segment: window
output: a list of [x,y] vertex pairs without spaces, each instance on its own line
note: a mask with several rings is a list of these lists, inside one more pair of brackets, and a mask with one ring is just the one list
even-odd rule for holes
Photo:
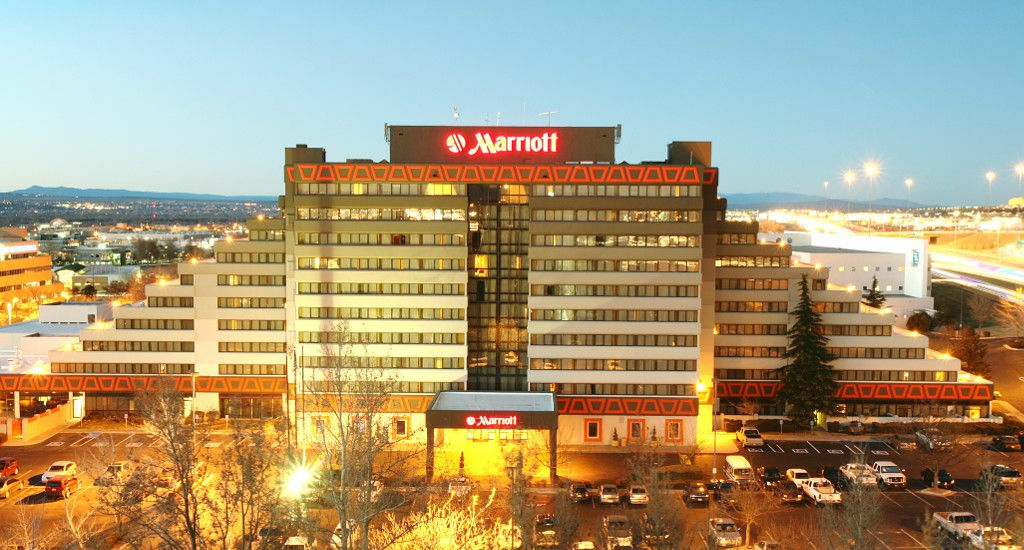
[[628,422],[628,438],[632,441],[644,441],[646,432],[645,427],[646,421],[642,419],[630,419]]
[[586,442],[602,442],[602,420],[600,419],[588,418],[584,420],[585,429],[584,440]]
[[409,436],[409,417],[397,417],[392,419],[392,437],[395,439],[403,439]]
[[668,442],[678,442],[682,441],[682,420],[666,420],[665,425],[665,440]]

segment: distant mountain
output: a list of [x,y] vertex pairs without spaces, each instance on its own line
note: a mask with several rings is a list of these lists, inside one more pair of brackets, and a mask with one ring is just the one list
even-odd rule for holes
[[133,199],[213,201],[277,201],[277,196],[236,195],[197,194],[191,193],[134,191],[119,189],[85,189],[60,186],[56,187],[32,186],[28,188],[9,192],[13,195],[64,198],[102,199],[114,199],[118,198]]
[[[728,199],[728,204],[730,208],[763,210],[784,208],[803,209],[844,209],[848,207],[854,210],[866,210],[870,207],[867,202],[859,201],[849,201],[839,198],[825,198],[820,196],[782,192],[767,192],[763,193],[746,193],[722,194],[721,197]],[[912,202],[904,199],[882,198],[873,201],[870,205],[871,209],[908,208],[925,208],[929,205]]]

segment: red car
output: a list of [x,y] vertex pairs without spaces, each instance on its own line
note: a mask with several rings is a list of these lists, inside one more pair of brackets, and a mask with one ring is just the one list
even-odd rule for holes
[[19,466],[17,459],[10,457],[2,457],[0,460],[0,477],[6,477],[15,476],[20,473]]
[[61,475],[50,478],[46,483],[45,488],[45,494],[66,498],[80,488],[80,480],[76,477],[70,477]]

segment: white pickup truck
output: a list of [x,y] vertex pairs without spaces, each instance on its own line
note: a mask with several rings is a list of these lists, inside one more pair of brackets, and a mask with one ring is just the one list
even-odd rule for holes
[[1015,542],[1013,535],[1001,527],[982,527],[984,528],[968,533],[967,538],[972,548],[984,550],[1021,550],[1021,545]]
[[829,504],[841,504],[842,500],[841,492],[840,494],[828,479],[824,478],[816,478],[812,477],[804,481],[802,487],[805,495],[813,502],[818,505]]
[[907,484],[907,478],[901,469],[894,463],[890,461],[877,461],[872,464],[872,469],[874,476],[877,480],[880,487],[887,488],[906,488]]
[[975,515],[969,512],[934,512],[932,516],[938,527],[956,538],[962,538],[966,536],[971,532],[982,528]]
[[838,467],[842,478],[841,480],[845,487],[850,487],[856,485],[876,485],[877,481],[874,473],[871,467],[863,463],[849,463]]

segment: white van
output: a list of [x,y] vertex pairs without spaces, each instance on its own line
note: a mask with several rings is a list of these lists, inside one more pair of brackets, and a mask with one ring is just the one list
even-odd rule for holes
[[731,455],[726,457],[725,476],[730,480],[737,482],[754,482],[754,474],[752,466],[745,457],[738,455]]

